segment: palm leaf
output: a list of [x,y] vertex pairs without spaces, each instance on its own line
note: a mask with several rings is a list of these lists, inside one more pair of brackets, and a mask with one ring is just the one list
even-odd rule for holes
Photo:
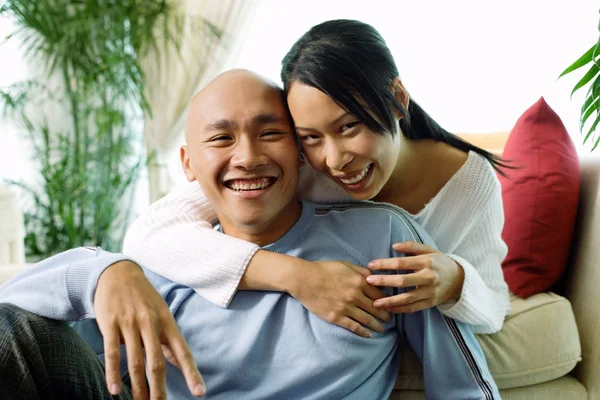
[[577,60],[571,65],[562,72],[559,76],[559,78],[580,68],[591,62],[596,51],[598,44],[596,43]]

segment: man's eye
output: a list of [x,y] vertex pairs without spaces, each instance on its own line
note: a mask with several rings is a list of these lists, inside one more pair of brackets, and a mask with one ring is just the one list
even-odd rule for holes
[[284,134],[284,132],[278,131],[266,131],[261,134],[261,136],[275,136]]
[[218,135],[220,136],[216,136],[210,139],[211,142],[218,141],[222,141],[229,140],[232,138],[226,135]]

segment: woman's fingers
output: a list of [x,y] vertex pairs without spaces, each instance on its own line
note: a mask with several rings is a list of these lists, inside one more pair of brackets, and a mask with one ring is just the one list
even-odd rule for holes
[[431,273],[427,273],[421,269],[421,271],[414,273],[398,275],[371,275],[365,279],[368,283],[375,286],[404,288],[409,287],[414,287],[424,285],[433,285],[435,280]]
[[369,262],[368,267],[371,270],[408,271],[406,270],[417,271],[428,267],[430,263],[430,256],[410,256],[408,257],[396,257],[384,259],[379,259]]
[[429,288],[425,287],[412,290],[407,292],[377,300],[373,303],[374,307],[389,310],[395,307],[402,307],[409,312],[416,311],[416,309],[409,307],[410,305],[421,302],[426,302],[430,308],[431,306],[431,296]]
[[392,248],[397,251],[403,253],[415,255],[429,254],[439,252],[432,247],[425,244],[420,243],[412,241],[405,241],[407,242],[396,243],[392,245]]
[[148,379],[150,390],[150,399],[155,400],[166,399],[166,369],[165,360],[159,338],[158,327],[158,321],[152,317],[145,317],[140,322],[143,345],[145,350]]
[[118,395],[121,391],[120,351],[120,333],[117,326],[112,324],[101,330],[104,344],[105,368],[107,386],[110,393],[114,396]]
[[192,353],[183,337],[178,330],[174,323],[173,326],[165,331],[169,342],[168,348],[169,348],[176,364],[175,365],[182,371],[189,389],[193,396],[203,396],[206,392],[206,386],[202,377],[198,370],[197,366]]
[[369,338],[372,337],[372,332],[360,323],[355,320],[348,317],[344,317],[335,325],[337,325],[346,329],[361,337]]
[[[361,309],[365,311],[381,321],[385,322],[389,321],[391,317],[390,313],[382,309],[375,308],[373,305],[373,301],[378,299],[385,298],[385,294],[384,294],[376,288],[370,285],[366,285],[363,298],[358,300],[357,306]],[[376,291],[376,296],[372,296],[374,291]]]
[[144,357],[139,330],[135,324],[131,323],[122,332],[126,348],[128,371],[130,376],[132,393],[134,400],[144,400],[148,399],[147,383],[146,381]]

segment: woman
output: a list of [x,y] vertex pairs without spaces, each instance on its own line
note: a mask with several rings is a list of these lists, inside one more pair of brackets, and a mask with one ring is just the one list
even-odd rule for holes
[[[387,312],[408,312],[436,306],[447,316],[472,325],[476,333],[493,333],[501,329],[504,318],[511,310],[500,264],[507,251],[501,236],[503,214],[500,187],[494,172],[504,166],[497,157],[462,140],[443,129],[412,100],[401,82],[396,65],[383,39],[373,27],[357,21],[335,20],[315,26],[300,38],[283,60],[282,75],[288,103],[308,165],[303,168],[299,192],[301,197],[321,201],[343,200],[349,198],[392,203],[409,211],[436,241],[439,251],[417,243],[398,243],[394,248],[408,257],[372,261],[368,266],[374,270],[408,270],[407,274],[366,277],[368,283],[377,286],[416,287],[408,293],[386,298],[365,281],[365,269],[350,264],[333,261],[313,263],[261,250],[256,246],[227,237],[210,229],[215,215],[196,183],[181,193],[172,193],[156,203],[130,228],[125,243],[125,253],[150,269],[174,281],[195,288],[198,293],[213,303],[226,307],[237,290],[275,290],[288,292],[319,317],[367,337],[370,329],[381,330],[380,321],[388,318]],[[103,309],[114,310],[127,299],[117,296],[95,300],[109,305]],[[113,283],[132,290],[139,282],[125,277]],[[158,309],[165,306],[156,302],[138,306]]]

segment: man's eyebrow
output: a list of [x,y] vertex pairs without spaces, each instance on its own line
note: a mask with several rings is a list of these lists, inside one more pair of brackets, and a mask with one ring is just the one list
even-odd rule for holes
[[209,123],[205,126],[205,130],[224,130],[228,131],[233,130],[237,127],[237,123],[235,121],[228,119],[220,119]]
[[253,117],[252,122],[253,125],[263,125],[271,123],[279,123],[286,122],[286,118],[283,117],[279,115],[270,113],[263,113]]
[[[339,116],[334,120],[330,123],[331,126],[336,125],[343,119],[349,115],[353,115],[349,112],[345,112]],[[312,131],[315,130],[310,128],[300,127],[296,126],[296,130]]]

